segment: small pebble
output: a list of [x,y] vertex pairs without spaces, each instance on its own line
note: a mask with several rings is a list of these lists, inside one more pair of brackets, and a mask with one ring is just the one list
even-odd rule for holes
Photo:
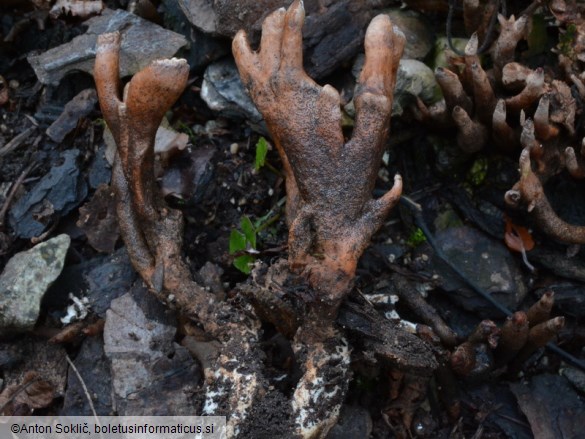
[[378,173],[378,177],[385,182],[389,182],[390,180],[390,176],[389,171],[385,168],[380,168],[379,172]]
[[383,164],[387,166],[389,163],[390,157],[388,151],[384,152],[384,153],[382,158]]

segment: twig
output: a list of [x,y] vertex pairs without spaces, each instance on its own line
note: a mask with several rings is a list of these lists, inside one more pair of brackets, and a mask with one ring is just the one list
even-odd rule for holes
[[38,163],[34,161],[25,168],[14,182],[10,188],[3,205],[0,211],[0,229],[4,228],[5,218],[6,214],[15,195],[17,191],[23,183],[26,178],[36,167]]
[[[491,17],[486,32],[485,38],[481,45],[478,49],[476,53],[478,55],[482,54],[488,50],[492,42],[491,39],[491,34],[493,33],[499,11],[501,5],[502,11],[502,15],[506,16],[507,14],[506,0],[497,0],[494,12]],[[448,12],[446,24],[446,31],[449,48],[456,54],[460,56],[465,56],[465,53],[453,46],[452,39],[452,23],[455,6],[455,0],[449,0],[448,5]]]
[[417,203],[405,196],[402,196],[401,200],[411,211],[413,213],[416,225],[422,230],[428,241],[438,257],[442,260],[462,279],[476,292],[506,316],[512,315],[511,311],[497,301],[488,293],[471,280],[457,267],[451,262],[437,244],[434,237],[423,218],[422,213],[422,207]]
[[37,127],[30,127],[16,136],[10,141],[0,148],[0,158],[6,155],[19,147]]
[[[416,224],[423,232],[429,243],[438,257],[443,261],[471,288],[506,316],[511,316],[512,312],[506,307],[497,301],[488,293],[471,280],[458,268],[448,259],[437,244],[424,219],[422,213],[422,207],[407,196],[402,195],[401,202],[412,212]],[[554,353],[569,364],[585,372],[585,363],[559,347],[550,341],[545,347],[550,351]]]
[[454,347],[457,343],[457,335],[444,321],[433,307],[427,303],[425,299],[418,293],[414,287],[406,278],[399,274],[395,274],[390,278],[395,288],[395,292],[407,305],[411,309],[421,318],[424,323],[430,326],[439,337],[443,343],[449,347]]
[[[78,379],[90,406],[90,409],[96,421],[97,425],[101,427],[101,424],[95,409],[91,396],[83,379],[78,370],[68,355],[69,354],[65,354],[66,360],[74,372]],[[100,430],[100,437],[103,439],[103,435]]]
[[37,236],[32,237],[30,240],[33,245],[35,245],[45,240],[56,228],[60,221],[56,220],[55,220],[53,224],[44,232],[41,234]]

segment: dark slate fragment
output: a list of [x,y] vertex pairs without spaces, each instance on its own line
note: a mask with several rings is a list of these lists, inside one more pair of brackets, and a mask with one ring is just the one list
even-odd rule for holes
[[[113,410],[111,397],[112,393],[111,382],[111,374],[108,361],[104,354],[103,341],[100,337],[88,337],[84,341],[74,363],[85,384],[90,395],[97,415],[102,416],[112,415]],[[93,414],[86,395],[77,375],[70,367],[67,382],[67,388],[64,399],[63,407],[60,412],[60,416],[92,416]]]
[[[71,293],[78,297],[87,297],[92,311],[103,318],[112,300],[128,292],[137,277],[135,272],[131,265],[125,247],[122,247],[110,255],[94,258],[75,265],[68,266],[63,271],[61,275],[44,296],[43,307],[51,311],[57,310],[61,314],[68,301],[68,294]],[[61,317],[59,313],[55,318]]]
[[112,170],[110,165],[106,158],[106,148],[103,143],[99,148],[96,153],[93,161],[90,166],[88,176],[88,180],[89,184],[92,189],[96,189],[101,184],[109,184],[111,180]]
[[542,374],[532,377],[529,381],[510,384],[510,388],[517,398],[520,408],[529,421],[534,437],[541,438],[577,438],[583,436],[583,413],[585,413],[585,404],[563,376]]
[[186,41],[183,36],[167,30],[126,11],[105,9],[100,16],[94,17],[84,23],[89,26],[86,34],[76,37],[70,42],[46,51],[39,55],[30,55],[28,59],[40,81],[45,84],[57,84],[67,73],[78,70],[93,74],[97,36],[103,33],[118,31],[122,32],[122,40],[120,58],[120,77],[127,76],[135,73],[145,67],[154,59],[167,58],[173,56],[179,48],[185,45]]
[[196,206],[202,201],[208,187],[214,176],[214,166],[212,161],[217,149],[209,148],[193,148],[191,151],[185,152],[178,158],[173,160],[170,165],[164,172],[162,179],[162,191],[164,196],[181,200],[183,205],[192,206]]
[[[464,226],[449,228],[436,233],[435,238],[437,246],[441,249],[446,258],[462,272],[468,280],[489,293],[498,301],[509,309],[516,309],[527,293],[527,288],[517,259],[507,248],[502,241],[497,241],[487,236],[474,228]],[[448,293],[448,297],[466,309],[478,313],[484,318],[501,317],[500,312],[474,291],[443,261],[425,245],[420,250],[431,255],[426,270],[438,275],[439,286]]]
[[84,276],[88,286],[88,294],[89,304],[94,312],[103,318],[107,310],[110,306],[111,301],[129,291],[137,276],[131,264],[125,248],[121,248],[110,256],[104,259],[103,263],[89,270]]
[[64,109],[60,116],[49,127],[45,133],[55,142],[60,143],[69,133],[75,129],[80,119],[86,117],[93,109],[98,101],[97,92],[93,89],[86,89],[77,94],[71,101],[66,104]]
[[184,7],[184,3],[176,0],[163,0],[163,4],[165,9],[164,19],[166,28],[183,35],[189,43],[188,52],[183,55],[189,60],[189,64],[192,71],[200,71],[212,62],[217,60],[231,53],[231,48],[230,41],[221,39],[215,38],[192,26],[189,20],[181,8]]
[[212,64],[206,69],[201,89],[201,97],[211,109],[228,118],[248,119],[254,124],[259,124],[262,120],[262,116],[252,101],[245,89],[242,83],[236,66],[234,61],[230,59],[225,59]]
[[11,226],[18,237],[27,239],[41,234],[57,217],[61,217],[69,213],[81,203],[87,195],[87,186],[80,172],[77,162],[80,152],[76,149],[64,151],[61,155],[63,161],[61,165],[54,167],[24,196],[16,202],[10,212],[9,219]]
[[578,282],[585,282],[585,262],[581,254],[576,257],[568,258],[566,252],[566,248],[559,249],[551,246],[537,246],[528,253],[529,260],[549,270],[558,276],[574,280]]

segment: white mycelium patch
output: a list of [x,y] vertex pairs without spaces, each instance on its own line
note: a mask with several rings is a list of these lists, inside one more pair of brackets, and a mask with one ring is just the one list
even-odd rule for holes
[[[306,371],[295,391],[293,401],[293,408],[297,433],[303,438],[317,437],[318,433],[327,431],[333,423],[337,420],[343,400],[343,396],[347,387],[347,375],[349,371],[350,355],[348,344],[345,339],[341,339],[334,352],[328,352],[322,343],[310,348],[305,365]],[[331,377],[335,378],[335,385],[331,385]]]
[[[220,415],[217,411],[222,407],[228,407],[228,413],[221,413],[228,416],[227,429],[227,438],[237,437],[240,431],[240,425],[246,418],[257,393],[259,383],[254,368],[241,367],[242,363],[241,359],[221,355],[218,360],[216,370],[210,373],[207,379],[211,384],[207,391],[202,415]],[[242,346],[245,350],[250,349],[250,345],[247,343]]]

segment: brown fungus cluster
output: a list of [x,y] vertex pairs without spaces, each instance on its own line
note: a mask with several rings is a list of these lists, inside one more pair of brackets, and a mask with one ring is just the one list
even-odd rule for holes
[[585,243],[585,229],[569,224],[558,217],[546,197],[543,186],[551,178],[565,171],[575,178],[585,178],[585,141],[579,134],[576,118],[580,110],[576,95],[582,101],[585,97],[582,67],[585,56],[585,27],[582,12],[577,4],[561,1],[552,2],[548,7],[561,27],[561,42],[557,47],[561,77],[555,77],[555,72],[539,67],[533,69],[516,60],[518,42],[526,39],[530,30],[531,16],[543,2],[535,1],[517,18],[498,15],[499,32],[489,49],[492,65],[490,70],[483,69],[478,45],[487,38],[485,16],[471,7],[476,3],[465,1],[464,6],[465,23],[471,28],[471,17],[475,17],[477,30],[470,38],[462,55],[452,54],[449,58],[449,68],[437,68],[435,76],[445,99],[429,108],[418,102],[418,115],[422,120],[438,122],[439,127],[456,129],[457,144],[462,155],[470,155],[490,147],[508,154],[520,154],[520,179],[505,195],[506,204],[516,208],[526,208],[540,230],[565,243]]
[[[302,35],[304,12],[302,1],[295,0],[288,9],[276,9],[264,20],[259,51],[251,50],[245,31],[238,32],[233,43],[233,53],[243,82],[265,120],[284,167],[287,194],[288,260],[254,270],[251,281],[238,292],[248,300],[225,300],[206,291],[194,281],[182,256],[183,214],[167,207],[154,179],[154,137],[164,114],[186,88],[189,68],[184,60],[158,60],[137,74],[122,91],[119,76],[120,33],[106,34],[98,38],[95,75],[102,111],[118,147],[113,173],[120,229],[134,267],[152,292],[199,324],[210,339],[194,342],[193,352],[200,352],[207,385],[204,414],[228,415],[228,436],[243,436],[254,419],[254,404],[277,397],[264,375],[261,345],[261,321],[270,321],[280,333],[288,337],[302,376],[291,395],[287,412],[294,437],[325,437],[338,418],[351,374],[351,351],[344,328],[336,321],[340,307],[353,288],[358,260],[402,194],[402,179],[396,175],[392,189],[378,199],[371,197],[388,135],[398,65],[405,39],[384,14],[373,19],[365,35],[366,62],[357,82],[355,94],[356,121],[350,140],[344,137],[339,93],[330,85],[320,86],[303,70]],[[467,27],[476,29],[462,56],[452,56],[449,68],[437,68],[435,75],[445,100],[430,109],[419,103],[420,117],[457,130],[457,143],[463,156],[472,154],[492,145],[509,154],[520,153],[520,181],[505,194],[509,205],[526,206],[542,230],[563,241],[585,243],[585,228],[564,223],[554,212],[544,194],[543,183],[566,169],[575,178],[585,178],[585,141],[578,140],[575,124],[578,107],[569,85],[541,68],[531,69],[514,60],[518,43],[527,37],[530,17],[538,1],[517,18],[498,15],[499,34],[491,46],[492,69],[482,68],[480,42],[490,38],[489,13],[478,14],[477,2],[465,1],[464,18]],[[438,380],[448,390],[454,374],[469,378],[509,364],[512,370],[519,367],[530,354],[556,336],[565,323],[563,317],[549,318],[553,296],[547,293],[530,311],[513,313],[499,329],[492,321],[483,321],[463,343],[405,280],[393,277],[394,286],[407,292],[405,301],[431,328],[419,324],[420,339],[384,328],[384,334],[376,333],[380,350],[370,350],[390,363],[390,401],[382,414],[398,437],[406,437],[434,369]],[[577,29],[577,43],[570,55],[558,54],[571,84],[585,97],[584,78],[578,67],[584,61],[581,22],[556,0],[553,11],[565,26]],[[401,360],[399,342],[419,355],[431,358],[423,365]],[[457,398],[445,392],[446,407],[455,415]],[[495,15],[493,1],[485,9]]]
[[[241,302],[214,296],[194,281],[182,256],[183,213],[167,206],[154,178],[154,138],[163,116],[186,87],[189,69],[185,60],[158,60],[136,74],[122,91],[119,73],[120,33],[105,34],[98,37],[95,78],[103,115],[117,145],[113,176],[120,230],[134,266],[152,293],[202,326],[209,340],[190,341],[190,348],[204,365],[207,390],[203,414],[228,415],[228,437],[244,436],[259,414],[253,408],[269,395],[274,401],[285,398],[264,379],[262,352],[260,346],[261,318],[266,318],[288,337],[303,374],[281,416],[289,421],[291,436],[307,438],[324,437],[337,421],[350,378],[350,349],[343,330],[335,322],[340,304],[352,289],[358,259],[401,195],[402,181],[397,175],[393,188],[378,200],[371,197],[388,132],[397,70],[405,39],[384,14],[373,19],[365,34],[366,63],[357,84],[356,99],[357,122],[351,140],[345,141],[341,126],[340,95],[332,86],[319,86],[303,71],[302,50],[303,2],[296,0],[287,10],[280,8],[265,18],[259,52],[252,51],[243,30],[234,39],[233,50],[243,82],[265,118],[284,165],[287,194],[287,221],[289,225],[289,260],[274,264],[268,271],[255,270],[256,279],[265,281],[267,288],[253,282],[239,291],[250,300]],[[414,365],[416,355],[402,356],[401,351],[414,346],[425,361],[422,371],[432,370],[436,363],[421,340],[392,328],[379,336],[404,340],[401,346],[379,345],[385,356],[404,368]],[[295,309],[267,290],[277,278],[279,287],[296,282],[296,289],[285,290],[283,295],[294,295],[299,288],[307,293],[296,300],[305,304]]]

